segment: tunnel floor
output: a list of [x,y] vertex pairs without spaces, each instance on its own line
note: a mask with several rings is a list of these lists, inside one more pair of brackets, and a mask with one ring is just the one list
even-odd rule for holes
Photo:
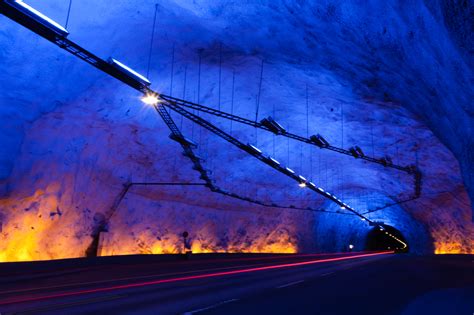
[[[5,264],[0,273],[0,313],[20,312],[50,314],[216,314],[445,314],[471,314],[474,309],[474,257],[469,255],[418,256],[368,252],[355,253],[304,255],[204,255],[185,260],[177,256],[159,257],[153,255],[112,257],[31,263],[19,263]],[[102,292],[102,288],[111,286],[115,289]],[[165,282],[172,278],[180,281]]]

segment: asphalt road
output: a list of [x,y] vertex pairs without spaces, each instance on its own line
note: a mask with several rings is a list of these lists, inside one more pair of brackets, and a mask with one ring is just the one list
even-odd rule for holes
[[29,265],[23,270],[0,273],[0,314],[242,314],[474,314],[474,256],[434,256],[420,257],[404,255],[385,254],[369,256],[365,253],[348,254],[305,256],[225,257],[184,261],[149,261],[145,258],[119,263],[101,262],[84,266],[41,270],[35,270]]

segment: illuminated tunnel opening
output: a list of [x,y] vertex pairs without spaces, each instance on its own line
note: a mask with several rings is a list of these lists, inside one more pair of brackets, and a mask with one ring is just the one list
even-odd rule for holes
[[[393,227],[388,225],[383,225],[383,230],[380,229],[380,227],[375,227],[368,233],[367,237],[366,246],[367,250],[372,250],[376,251],[381,250],[393,250],[397,252],[404,253],[409,252],[409,245],[406,239],[400,231]],[[402,244],[405,243],[406,247]]]

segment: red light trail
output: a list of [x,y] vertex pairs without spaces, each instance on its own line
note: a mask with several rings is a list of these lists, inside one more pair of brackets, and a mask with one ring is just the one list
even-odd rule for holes
[[320,263],[340,261],[388,254],[395,253],[392,251],[386,251],[382,252],[378,252],[367,254],[363,254],[344,257],[340,257],[306,261],[302,262],[281,264],[243,269],[205,274],[182,277],[158,280],[136,283],[93,289],[71,292],[67,292],[44,296],[35,297],[6,301],[0,301],[0,305],[12,304],[30,302],[58,298],[81,295],[92,293],[105,292],[123,289],[126,289],[161,284],[208,278],[248,273],[260,271],[309,265]]

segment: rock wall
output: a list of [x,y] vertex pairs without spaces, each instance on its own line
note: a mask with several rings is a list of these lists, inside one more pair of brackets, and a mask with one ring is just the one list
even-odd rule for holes
[[[271,115],[291,131],[305,136],[321,132],[333,145],[348,148],[357,144],[370,156],[390,155],[398,165],[418,164],[424,174],[422,198],[370,213],[370,217],[393,225],[405,235],[414,253],[474,252],[474,227],[472,221],[473,156],[472,57],[468,28],[469,20],[455,2],[400,3],[396,1],[370,1],[364,4],[322,0],[316,4],[297,1],[263,1],[242,5],[240,1],[158,1],[156,26],[151,58],[150,77],[156,90],[254,119],[259,98],[259,119]],[[135,92],[3,17],[0,17],[0,121],[5,128],[0,129],[1,225],[0,261],[51,259],[83,256],[92,240],[90,236],[127,181],[198,182],[197,174],[181,153],[179,146],[167,138],[169,131],[152,109],[144,106]],[[101,254],[152,253],[179,252],[182,248],[182,229],[190,231],[193,251],[293,252],[340,251],[351,242],[361,249],[370,227],[352,216],[266,208],[220,197],[205,189],[197,191],[133,187],[108,223],[108,232],[101,234]],[[403,173],[307,146],[233,123],[205,116],[243,141],[252,143],[363,212],[409,197],[413,189],[413,179]],[[105,1],[85,1],[73,5],[69,24],[70,38],[103,57],[113,56],[146,74],[155,3],[147,1],[117,1],[112,7]],[[198,150],[219,186],[246,195],[281,204],[341,211],[212,135],[172,114],[187,136],[199,143]],[[58,21],[65,20],[67,4],[60,0],[34,1],[27,2]],[[262,61],[263,79],[259,90]]]

